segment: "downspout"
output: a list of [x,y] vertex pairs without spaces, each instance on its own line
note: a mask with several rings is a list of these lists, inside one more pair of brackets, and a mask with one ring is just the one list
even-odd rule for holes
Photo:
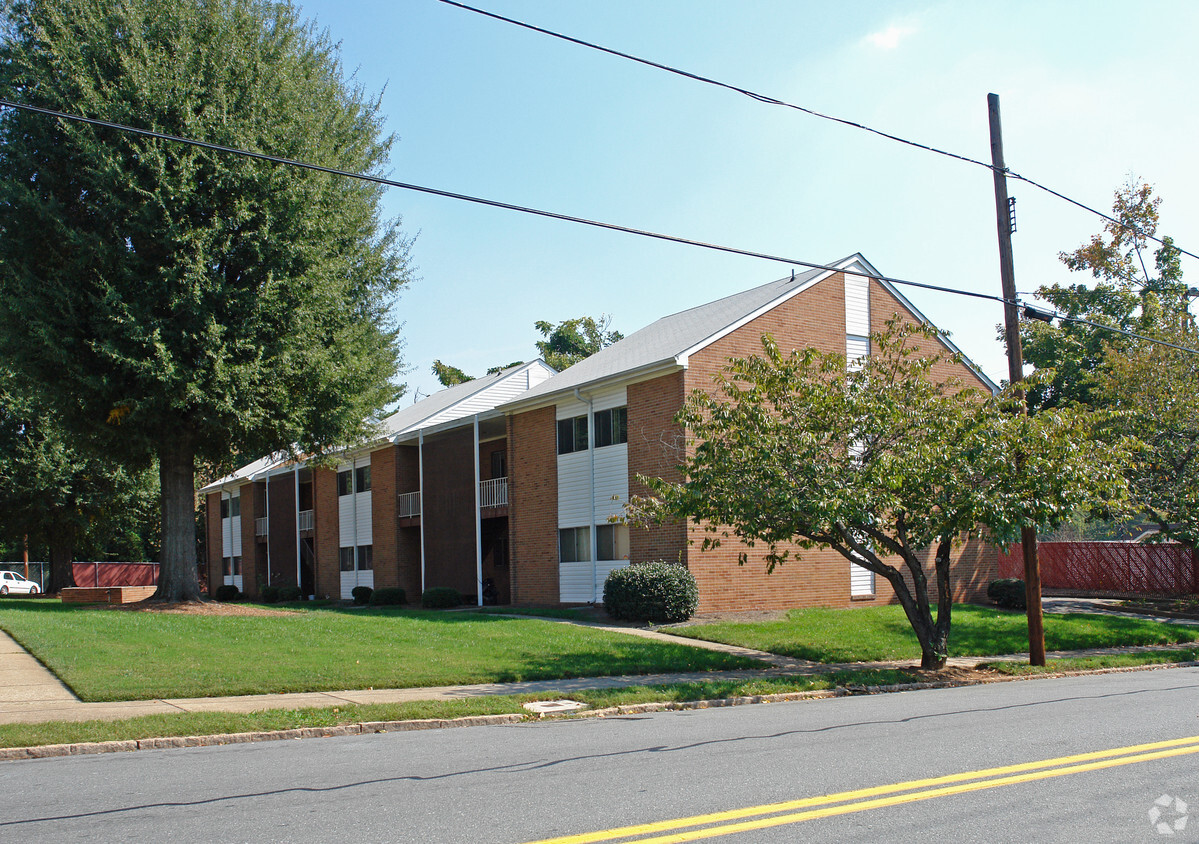
[[585,401],[588,407],[588,426],[589,478],[590,513],[589,532],[590,557],[592,564],[592,599],[590,603],[594,605],[597,601],[597,589],[596,582],[598,575],[597,552],[597,533],[595,519],[595,468],[593,404],[591,396],[584,400],[579,389],[574,388],[574,397],[581,403]]
[[425,525],[426,517],[424,505],[424,490],[425,486],[423,456],[424,432],[421,428],[418,438],[418,474],[420,517],[420,567],[421,589],[422,595],[426,588],[425,541]]
[[476,543],[476,571],[477,593],[477,606],[483,606],[481,527],[480,461],[479,450],[479,427],[478,414],[476,413],[473,420],[474,464],[475,535]]

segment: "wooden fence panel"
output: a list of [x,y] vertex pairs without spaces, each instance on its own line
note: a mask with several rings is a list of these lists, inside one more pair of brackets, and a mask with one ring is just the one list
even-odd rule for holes
[[[1199,555],[1184,546],[1170,543],[1144,544],[1113,542],[1047,542],[1038,544],[1038,554],[1043,588],[1143,593],[1182,594],[1199,592]],[[1022,546],[1016,542],[1006,554],[1001,551],[999,557],[999,572],[1001,577],[1023,577]]]

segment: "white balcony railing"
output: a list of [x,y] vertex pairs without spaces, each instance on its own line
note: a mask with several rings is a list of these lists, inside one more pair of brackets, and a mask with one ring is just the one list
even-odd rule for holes
[[508,481],[507,476],[480,482],[480,503],[483,508],[508,506]]
[[421,494],[418,490],[417,492],[402,493],[398,495],[398,504],[397,513],[399,517],[412,517],[421,515]]
[[302,532],[314,530],[314,510],[298,511],[298,530]]
[[268,535],[268,517],[263,517],[255,519],[255,537],[264,537]]

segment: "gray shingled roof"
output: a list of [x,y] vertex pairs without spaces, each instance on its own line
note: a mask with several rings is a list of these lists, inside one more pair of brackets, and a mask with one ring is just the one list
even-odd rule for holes
[[382,436],[389,437],[416,427],[457,403],[509,376],[519,369],[534,365],[536,361],[526,364],[522,364],[441,390],[385,418],[382,423]]
[[578,363],[522,394],[512,404],[519,404],[630,372],[669,362],[748,315],[827,273],[823,270],[811,270],[781,279],[664,317]]

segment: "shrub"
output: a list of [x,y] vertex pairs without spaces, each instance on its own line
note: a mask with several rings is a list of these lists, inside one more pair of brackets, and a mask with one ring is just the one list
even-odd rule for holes
[[1026,599],[1025,584],[1023,580],[1015,578],[1005,578],[992,581],[988,586],[987,594],[1000,608],[1024,610],[1027,606]]
[[292,602],[301,600],[303,596],[299,587],[294,585],[284,585],[279,587],[279,602]]
[[230,584],[223,584],[216,589],[213,595],[216,601],[223,602],[228,602],[237,601],[241,595],[240,591],[236,585]]
[[455,589],[448,587],[433,587],[422,592],[421,603],[424,608],[452,608],[461,604],[461,594]]
[[404,589],[399,587],[385,587],[374,590],[371,596],[369,602],[372,606],[393,605],[401,605],[406,603],[406,593]]
[[359,605],[365,605],[371,601],[374,590],[368,586],[356,586],[351,590],[351,594],[354,604]]
[[263,603],[273,604],[279,602],[280,598],[280,587],[276,586],[263,586],[260,591],[260,598]]
[[685,621],[693,615],[698,605],[698,589],[691,571],[679,564],[657,561],[614,569],[605,580],[603,599],[605,610],[612,618],[660,623],[671,623]]

